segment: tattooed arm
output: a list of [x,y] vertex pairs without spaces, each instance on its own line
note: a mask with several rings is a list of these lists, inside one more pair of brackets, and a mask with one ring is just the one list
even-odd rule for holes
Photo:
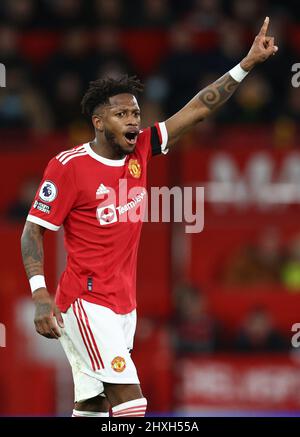
[[[166,121],[166,126],[168,133],[168,147],[178,141],[182,135],[208,116],[216,109],[223,105],[231,96],[241,83],[233,79],[229,72],[202,90],[185,106],[178,112]],[[266,35],[269,22],[269,18],[267,16],[248,54],[240,63],[241,68],[248,73],[255,65],[264,61],[277,52],[278,47],[274,45],[274,38]]]
[[[26,221],[21,240],[21,245],[23,261],[28,279],[36,275],[43,275],[43,263],[44,259],[43,242],[44,228],[32,222]],[[61,335],[54,318],[55,317],[59,326],[63,328],[63,320],[60,312],[54,303],[52,298],[46,288],[42,287],[34,291],[33,295],[33,300],[35,304],[35,316],[34,321],[37,332],[42,335],[48,338],[57,338]]]

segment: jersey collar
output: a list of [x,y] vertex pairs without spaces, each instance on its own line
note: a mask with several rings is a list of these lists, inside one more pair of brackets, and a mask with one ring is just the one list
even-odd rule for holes
[[99,155],[93,151],[90,145],[90,143],[85,143],[84,145],[85,149],[90,156],[94,159],[104,164],[105,165],[115,167],[120,167],[124,165],[125,165],[125,163],[126,157],[122,159],[116,160],[106,158]]

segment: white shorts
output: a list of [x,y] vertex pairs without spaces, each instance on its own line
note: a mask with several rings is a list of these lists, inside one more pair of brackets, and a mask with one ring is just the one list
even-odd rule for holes
[[133,342],[136,326],[136,311],[123,315],[116,314],[108,308],[79,299],[77,299],[62,317],[64,321],[64,327],[61,331],[60,341],[71,365],[74,382],[75,402],[91,398],[103,393],[104,389],[103,382],[118,384],[139,384],[136,368],[129,353],[133,347]]

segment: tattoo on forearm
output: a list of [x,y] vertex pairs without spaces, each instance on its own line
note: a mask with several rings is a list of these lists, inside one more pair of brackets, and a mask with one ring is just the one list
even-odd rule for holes
[[239,86],[239,82],[237,82],[233,79],[229,73],[227,73],[219,79],[212,84],[203,89],[198,95],[199,100],[207,107],[211,110],[216,108],[226,102],[237,88]]
[[28,277],[29,278],[34,275],[43,274],[43,239],[41,234],[37,227],[35,226],[28,225],[24,231],[21,241],[22,254],[24,266]]

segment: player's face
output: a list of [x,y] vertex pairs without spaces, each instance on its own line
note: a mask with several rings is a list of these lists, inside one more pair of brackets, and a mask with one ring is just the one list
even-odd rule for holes
[[120,154],[129,154],[133,152],[135,148],[140,128],[140,109],[134,95],[124,93],[114,96],[109,99],[110,104],[105,107],[103,114],[103,130],[106,141]]

